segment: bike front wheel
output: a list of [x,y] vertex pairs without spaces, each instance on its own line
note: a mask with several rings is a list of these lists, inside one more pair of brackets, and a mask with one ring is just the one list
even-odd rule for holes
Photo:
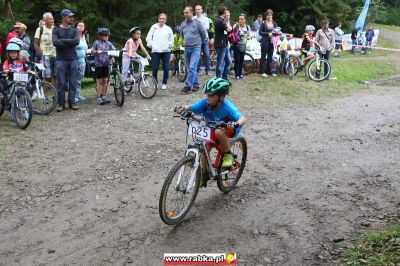
[[245,165],[247,157],[247,144],[246,140],[242,137],[238,137],[238,138],[234,140],[231,146],[231,150],[234,161],[234,165],[231,170],[227,170],[221,169],[222,159],[219,167],[217,179],[217,185],[221,192],[227,193],[231,191],[235,187],[242,175]]
[[156,95],[157,91],[157,83],[156,79],[152,76],[148,74],[143,74],[138,83],[138,89],[141,96],[146,99],[150,99],[154,97]]
[[32,117],[32,103],[31,98],[28,92],[23,88],[17,88],[15,92],[15,95],[14,100],[12,106],[12,112],[14,119],[15,122],[19,128],[24,129],[28,127],[31,121]]
[[[168,175],[163,185],[159,201],[159,212],[161,220],[168,225],[175,225],[181,222],[188,213],[196,198],[199,190],[200,180],[200,167],[195,168],[195,157],[192,155],[187,155],[177,162]],[[193,175],[196,175],[191,185],[189,184],[190,180]]]
[[328,79],[329,76],[331,72],[331,66],[329,62],[325,59],[323,58],[319,58],[321,59],[316,59],[309,63],[308,69],[307,70],[307,74],[309,77],[311,79],[318,82]]
[[29,90],[30,94],[32,98],[32,108],[34,113],[40,115],[46,115],[50,113],[56,108],[57,102],[57,93],[56,89],[51,83],[43,81],[39,81],[38,85],[36,85]]
[[125,93],[124,92],[124,86],[123,86],[121,74],[117,71],[116,71],[112,73],[113,77],[112,76],[113,80],[112,85],[114,89],[114,95],[118,106],[123,106],[124,102]]

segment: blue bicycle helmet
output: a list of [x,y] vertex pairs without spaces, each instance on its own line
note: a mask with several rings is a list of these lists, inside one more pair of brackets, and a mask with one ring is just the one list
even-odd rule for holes
[[97,35],[110,35],[111,33],[109,29],[107,28],[98,28],[97,31]]
[[6,48],[7,53],[8,52],[15,51],[19,52],[21,50],[20,46],[15,43],[9,43]]

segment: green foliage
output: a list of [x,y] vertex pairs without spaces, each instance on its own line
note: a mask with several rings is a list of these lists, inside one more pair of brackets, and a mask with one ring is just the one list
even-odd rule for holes
[[397,224],[387,229],[372,232],[366,235],[355,242],[352,248],[347,251],[345,255],[346,257],[346,265],[400,265],[400,224]]

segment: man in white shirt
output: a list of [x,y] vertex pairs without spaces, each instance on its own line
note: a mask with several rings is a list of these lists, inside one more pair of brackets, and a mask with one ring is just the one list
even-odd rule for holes
[[[207,17],[203,15],[203,9],[201,5],[196,5],[195,8],[195,12],[196,16],[192,17],[202,23],[203,26],[205,30],[207,38],[206,39],[202,44],[201,47],[201,51],[203,54],[203,60],[205,68],[206,75],[210,75],[210,55],[208,41],[208,37],[207,32],[209,28],[209,21]],[[198,69],[197,70],[199,74],[200,72],[200,67],[201,63],[199,59]]]

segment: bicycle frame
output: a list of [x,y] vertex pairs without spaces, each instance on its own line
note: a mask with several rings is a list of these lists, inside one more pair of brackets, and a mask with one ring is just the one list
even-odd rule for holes
[[[195,180],[197,171],[199,166],[210,170],[212,178],[216,178],[218,175],[222,175],[240,168],[241,164],[234,157],[235,166],[230,169],[223,172],[218,172],[218,168],[220,164],[222,157],[223,153],[219,145],[212,141],[207,141],[203,139],[198,139],[195,137],[191,137],[195,144],[188,144],[185,155],[195,154],[195,163],[188,183],[185,191],[191,192],[193,187],[193,183]],[[177,189],[180,183],[184,170],[185,169],[181,169],[178,177],[177,182],[175,189]],[[213,162],[211,161],[210,152],[214,147],[217,153],[215,157]],[[204,154],[207,164],[203,166],[201,166],[201,156]],[[235,137],[229,140],[230,144],[234,143]],[[187,127],[190,123],[188,119]],[[188,136],[188,129],[187,134]]]

